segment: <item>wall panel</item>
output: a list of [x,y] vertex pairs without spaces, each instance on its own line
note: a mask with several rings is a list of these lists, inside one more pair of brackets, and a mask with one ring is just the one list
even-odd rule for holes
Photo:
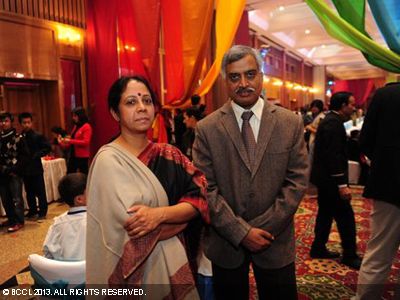
[[8,20],[0,19],[0,40],[7,41],[7,43],[0,43],[0,77],[16,77],[11,73],[23,73],[25,78],[48,79],[57,79],[57,59],[55,33],[53,29],[14,22]]
[[10,12],[10,13],[38,18],[47,20],[51,20],[75,26],[83,28],[86,28],[85,13],[85,0],[0,0],[0,11]]

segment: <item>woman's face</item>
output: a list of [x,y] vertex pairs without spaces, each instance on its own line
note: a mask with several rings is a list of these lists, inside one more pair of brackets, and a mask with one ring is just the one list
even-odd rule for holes
[[133,133],[145,133],[151,126],[154,119],[154,114],[155,112],[152,98],[148,89],[143,83],[131,79],[127,85],[126,89],[121,96],[119,106],[118,105],[121,130],[127,130]]
[[74,112],[72,115],[72,117],[73,123],[76,124],[80,121],[79,120],[78,114],[77,116]]

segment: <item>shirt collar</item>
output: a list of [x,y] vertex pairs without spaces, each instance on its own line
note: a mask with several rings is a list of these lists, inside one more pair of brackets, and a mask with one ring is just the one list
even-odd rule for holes
[[85,206],[77,206],[75,207],[71,207],[68,212],[71,213],[73,213],[79,211],[86,211],[87,207]]
[[245,111],[251,110],[254,114],[255,117],[259,120],[261,120],[264,104],[264,100],[260,97],[259,97],[256,103],[249,109],[245,109],[237,104],[233,101],[231,101],[232,108],[235,114],[236,118],[240,120],[241,118],[242,113]]

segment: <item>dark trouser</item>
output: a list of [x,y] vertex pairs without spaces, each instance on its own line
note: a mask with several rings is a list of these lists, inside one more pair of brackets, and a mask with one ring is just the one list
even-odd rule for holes
[[86,174],[88,174],[88,165],[89,159],[87,158],[79,158],[71,156],[68,162],[67,174],[68,173],[74,173],[79,171],[80,172]]
[[[275,300],[297,300],[297,291],[295,271],[295,264],[292,263],[282,268],[276,269],[265,269],[258,267],[253,263],[252,265],[257,286],[258,295],[260,300],[270,299]],[[213,273],[213,281],[214,285],[215,299],[245,300],[249,299],[249,269],[250,261],[247,259],[242,265],[235,269],[228,269],[222,268],[212,263]]]
[[24,224],[24,202],[22,196],[22,180],[19,176],[13,175],[9,175],[2,178],[0,185],[0,194],[5,211],[10,225],[20,224]]
[[[27,200],[29,208],[29,213],[32,214],[37,214],[37,213],[41,216],[46,216],[48,207],[47,199],[46,195],[44,179],[43,178],[43,174],[40,174],[32,176],[24,176],[23,181],[24,179],[25,188],[27,196]],[[38,198],[39,206],[39,212],[38,207],[36,201],[36,197]]]
[[322,251],[325,249],[330,233],[333,220],[337,221],[336,222],[340,237],[344,256],[352,256],[356,255],[356,231],[354,213],[350,201],[342,199],[339,194],[338,187],[336,186],[318,186],[318,212],[315,227],[315,238],[312,247],[315,251]]

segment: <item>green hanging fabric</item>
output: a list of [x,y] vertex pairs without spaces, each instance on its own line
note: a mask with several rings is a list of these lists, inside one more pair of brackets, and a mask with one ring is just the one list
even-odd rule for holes
[[[365,31],[365,0],[332,0],[340,16],[346,21],[350,24],[361,33],[367,37],[372,40],[371,36]],[[400,68],[394,68],[391,64],[386,62],[371,55],[366,52],[362,51],[363,55],[370,64],[374,65],[386,70],[393,72],[399,72],[396,70]]]
[[400,55],[380,45],[371,39],[365,31],[364,21],[365,11],[365,0],[333,0],[341,16],[337,15],[323,0],[306,0],[306,2],[318,17],[328,34],[342,42],[361,51],[369,62],[371,64],[391,72],[400,73]]

